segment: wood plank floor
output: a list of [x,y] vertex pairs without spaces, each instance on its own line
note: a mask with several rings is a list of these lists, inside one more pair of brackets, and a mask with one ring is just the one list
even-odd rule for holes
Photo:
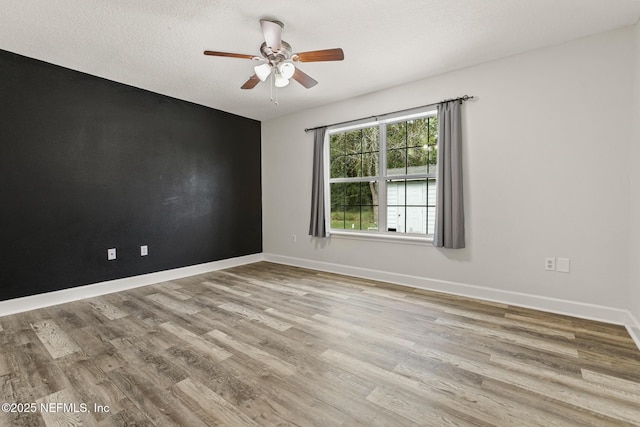
[[640,425],[640,353],[623,327],[320,272],[262,262],[0,318],[0,373],[3,409],[0,415],[1,426],[215,426],[293,425],[308,426],[605,426]]

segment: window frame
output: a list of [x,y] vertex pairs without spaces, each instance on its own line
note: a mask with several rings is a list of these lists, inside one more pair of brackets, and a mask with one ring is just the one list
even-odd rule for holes
[[[437,117],[437,108],[430,107],[391,116],[387,116],[383,119],[357,121],[328,128],[326,134],[324,155],[326,164],[325,173],[325,191],[327,227],[331,235],[348,238],[362,238],[377,241],[399,241],[405,243],[420,243],[433,241],[433,234],[429,234],[388,231],[387,182],[394,180],[410,180],[421,179],[426,180],[428,193],[428,182],[432,179],[437,181],[437,162],[435,172],[417,173],[409,174],[408,170],[403,174],[393,174],[387,175],[387,126],[416,119],[421,119],[427,117]],[[377,176],[331,178],[330,138],[333,134],[371,127],[379,127],[379,133],[378,142],[379,146]],[[331,227],[331,183],[363,183],[372,181],[378,182],[378,225],[377,230],[367,230],[335,229]],[[427,216],[429,207],[429,201],[427,197]],[[433,204],[437,207],[437,198]],[[405,210],[408,205],[404,202]]]

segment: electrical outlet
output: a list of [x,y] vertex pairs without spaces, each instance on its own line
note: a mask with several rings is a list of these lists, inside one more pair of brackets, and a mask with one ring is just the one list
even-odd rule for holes
[[569,273],[570,271],[570,259],[568,258],[558,258],[557,261],[557,271],[560,272]]
[[148,254],[148,247],[147,245],[144,245],[140,246],[140,255],[143,256],[147,256]]
[[116,258],[116,248],[111,248],[107,250],[108,254],[108,260],[115,260]]
[[291,238],[293,243],[296,243],[297,242],[297,238],[296,234],[292,234]]
[[546,257],[548,258],[545,258],[545,270],[550,271],[555,271],[556,269],[556,262],[555,258],[550,257]]

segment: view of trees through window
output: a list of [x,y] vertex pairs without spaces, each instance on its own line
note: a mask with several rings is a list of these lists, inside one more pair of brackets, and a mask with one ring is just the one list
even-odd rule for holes
[[[437,118],[434,114],[425,117],[340,132],[329,132],[330,169],[331,229],[338,229],[432,234],[435,209],[435,176],[437,160]],[[380,230],[381,224],[387,230]]]
[[[377,179],[379,172],[379,127],[371,127],[330,135],[331,178],[358,178],[357,182],[337,182],[331,184],[331,227],[343,229],[347,227],[361,229],[377,229],[378,217],[378,183]],[[363,177],[376,178],[372,179],[362,180]]]

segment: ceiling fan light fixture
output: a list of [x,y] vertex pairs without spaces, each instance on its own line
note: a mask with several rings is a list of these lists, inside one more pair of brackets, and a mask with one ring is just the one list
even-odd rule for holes
[[263,63],[263,64],[255,66],[254,69],[256,76],[263,82],[268,78],[271,73],[271,66],[267,63]]
[[289,84],[289,79],[285,78],[280,72],[276,72],[278,73],[275,73],[275,81],[274,83],[276,87],[280,88],[285,87]]
[[291,62],[283,62],[278,65],[278,69],[280,73],[284,78],[288,79],[292,78],[295,72],[295,67],[293,63]]

